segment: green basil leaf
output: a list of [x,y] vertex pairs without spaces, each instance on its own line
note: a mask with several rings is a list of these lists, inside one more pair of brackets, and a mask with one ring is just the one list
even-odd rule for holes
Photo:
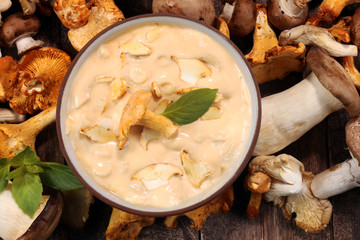
[[8,180],[14,179],[25,174],[26,170],[25,166],[20,166],[22,167],[19,167],[12,171],[8,173],[5,179]]
[[7,181],[6,177],[10,171],[10,165],[7,159],[5,158],[1,158],[0,161],[0,193],[5,190],[6,187],[8,183],[8,179]]
[[32,218],[39,206],[41,201],[43,189],[39,176],[32,173],[26,172],[22,175],[19,175],[13,180],[12,185],[12,194],[16,202],[20,209],[31,218]]
[[33,173],[37,174],[35,173],[39,173],[44,172],[43,168],[39,166],[35,165],[29,165],[25,167],[27,172]]
[[175,123],[179,125],[183,125],[191,123],[195,121],[207,112],[211,105],[215,99],[218,89],[200,88],[201,89],[194,90],[184,94],[181,97],[166,108],[162,115],[166,117]]
[[24,149],[24,150],[20,152],[10,160],[11,167],[12,166],[20,166],[23,164],[32,165],[30,164],[35,164],[39,162],[40,162],[39,159],[34,151],[28,146]]
[[79,181],[75,176],[68,166],[61,164],[50,162],[40,162],[38,165],[42,167],[45,171],[41,173],[39,173],[42,183],[47,185],[55,189],[60,190],[70,190],[79,188],[83,187],[81,183]]

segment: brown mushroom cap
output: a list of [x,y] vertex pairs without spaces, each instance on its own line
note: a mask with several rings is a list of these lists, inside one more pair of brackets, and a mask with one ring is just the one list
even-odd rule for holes
[[[300,13],[296,13],[296,15],[292,16],[286,14],[286,11],[282,9],[280,4],[280,0],[269,0],[267,1],[268,5],[267,7],[268,11],[268,16],[271,23],[277,28],[281,30],[289,29],[303,24],[305,23],[308,17],[309,9],[307,3],[304,8],[297,8],[298,11],[302,10],[301,11]],[[287,1],[289,5],[291,1]]]
[[199,0],[195,1],[191,0],[154,0],[152,7],[153,13],[168,13],[173,14],[182,15],[202,21],[210,25],[212,25],[214,21],[216,15],[214,6],[211,0]]
[[306,59],[307,63],[318,79],[325,88],[330,91],[332,95],[339,99],[342,103],[351,116],[357,115],[360,111],[360,99],[353,82],[352,82],[342,66],[333,58],[328,55],[325,50],[318,47],[312,47],[309,51]]
[[241,37],[244,36],[248,35],[254,28],[256,20],[257,11],[256,10],[256,5],[253,0],[236,0],[232,16],[229,21],[228,24],[231,34],[232,35]]
[[28,36],[32,36],[36,34],[40,28],[41,24],[39,19],[35,16],[31,15],[32,16],[27,16],[22,13],[15,13],[6,18],[3,25],[0,29],[0,46],[7,47],[11,47],[14,45],[15,41],[23,37]]
[[358,8],[355,12],[353,16],[352,17],[350,25],[350,35],[352,43],[358,47],[359,49],[360,45],[360,8]]
[[34,221],[27,231],[20,237],[19,236],[18,240],[46,240],[52,233],[57,226],[61,216],[62,211],[64,204],[64,199],[62,193],[59,191],[51,195],[45,207],[41,213]]
[[33,50],[23,56],[19,62],[19,70],[21,73],[19,77],[18,84],[9,100],[10,107],[15,111],[21,114],[29,113],[32,114],[39,110],[43,110],[48,108],[56,103],[61,84],[68,68],[70,66],[71,60],[68,54],[58,49],[50,47],[46,47],[37,50]]
[[0,102],[2,102],[7,101],[8,97],[12,96],[11,95],[12,89],[17,80],[19,70],[18,69],[18,65],[16,61],[12,57],[8,56],[0,58]]
[[358,116],[353,118],[346,124],[345,128],[346,138],[346,142],[348,146],[350,151],[354,158],[356,158],[359,162],[360,158],[360,116]]

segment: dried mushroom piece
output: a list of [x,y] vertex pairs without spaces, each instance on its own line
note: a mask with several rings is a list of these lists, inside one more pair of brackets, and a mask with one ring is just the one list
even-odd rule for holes
[[142,182],[146,188],[148,190],[152,190],[163,185],[164,185],[168,184],[168,180],[173,176],[177,174],[181,176],[183,176],[183,172],[181,168],[175,165],[167,163],[156,163],[158,164],[153,164],[149,165],[142,169],[134,175],[132,176],[131,180],[138,180]]
[[13,90],[16,86],[19,70],[18,71],[18,66],[17,62],[13,58],[9,56],[5,56],[5,57],[0,58],[0,102],[4,102],[6,101],[12,96]]
[[162,30],[160,27],[155,27],[153,28],[147,32],[145,34],[145,38],[151,43],[155,41],[159,36],[161,34]]
[[291,72],[295,71],[299,72],[303,70],[305,64],[304,60],[306,49],[305,45],[300,43],[298,46],[279,46],[277,38],[274,31],[271,28],[268,22],[266,9],[264,5],[257,4],[257,13],[256,24],[254,32],[254,46],[250,53],[245,56],[249,63],[255,75],[256,80],[259,84],[276,79],[282,79]]
[[220,195],[213,200],[206,204],[192,211],[186,213],[182,215],[178,215],[166,217],[164,224],[169,228],[176,228],[178,221],[179,217],[186,216],[191,219],[194,223],[189,227],[195,228],[199,231],[206,220],[211,214],[215,214],[223,212],[228,212],[232,206],[234,199],[233,187],[232,186],[227,189]]
[[157,83],[157,81],[156,83],[155,81],[151,83],[151,91],[154,98],[160,98],[162,97],[162,93]]
[[132,214],[113,208],[109,224],[106,231],[106,240],[131,239],[136,239],[142,228],[148,226],[152,225],[156,219],[153,217],[146,217]]
[[117,100],[121,98],[122,96],[126,94],[129,88],[129,86],[125,79],[121,78],[115,78],[112,82],[110,87],[111,95],[112,100]]
[[178,58],[174,56],[170,57],[177,63],[180,71],[180,79],[188,83],[193,86],[195,86],[200,79],[210,77],[212,73],[211,69],[203,62],[201,60],[193,58],[194,59],[184,58]]
[[201,184],[205,179],[208,176],[212,173],[212,171],[206,168],[206,166],[201,162],[197,162],[190,159],[187,152],[183,150],[180,155],[180,158],[184,169],[188,178],[193,185],[197,188],[198,188],[202,185]]
[[53,9],[56,14],[62,23],[66,28],[73,29],[79,28],[85,25],[88,21],[90,15],[90,11],[89,8],[94,1],[94,0],[90,1],[90,3],[87,3],[86,0],[56,0],[54,4],[53,5]]
[[120,49],[122,52],[127,53],[133,56],[147,56],[151,54],[151,48],[150,48],[141,42],[136,40],[130,40],[120,45]]
[[14,88],[13,93],[9,100],[10,107],[15,111],[21,114],[27,114],[25,113],[33,114],[37,111],[46,109],[56,104],[60,87],[66,72],[71,62],[69,55],[58,49],[50,47],[46,47],[37,50],[33,50],[23,56],[19,62],[19,70],[21,73],[16,88]]
[[168,138],[172,137],[178,130],[179,126],[175,125],[172,121],[165,117],[159,114],[157,114],[147,109],[147,105],[152,95],[150,91],[140,90],[132,94],[124,108],[121,118],[120,123],[119,149],[121,150],[125,144],[131,127],[135,125],[139,125],[150,128],[159,132]]
[[68,33],[68,37],[72,45],[76,50],[80,51],[84,45],[98,33],[107,27],[115,23],[124,19],[124,16],[120,9],[117,7],[113,0],[95,0],[95,1],[90,10],[90,15],[87,24],[79,28],[74,29],[70,29]]
[[83,129],[80,130],[80,133],[86,136],[90,139],[95,142],[104,143],[111,142],[115,142],[117,141],[117,137],[114,132],[110,129],[103,127],[97,124],[97,125]]

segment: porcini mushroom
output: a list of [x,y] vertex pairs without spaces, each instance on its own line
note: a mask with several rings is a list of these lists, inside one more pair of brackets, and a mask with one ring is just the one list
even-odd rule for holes
[[267,9],[270,22],[278,29],[283,30],[295,27],[301,25],[305,23],[308,17],[309,9],[307,2],[299,4],[297,0],[270,0],[266,3],[268,4]]
[[297,44],[302,43],[306,45],[318,46],[326,50],[328,54],[335,57],[350,56],[357,56],[358,50],[356,46],[354,45],[340,44],[342,43],[337,42],[333,36],[327,29],[310,25],[301,25],[285,31],[281,32],[279,39],[279,45]]
[[4,21],[2,28],[0,28],[0,46],[5,47],[12,47],[15,43],[18,50],[18,54],[21,54],[29,50],[40,46],[44,44],[44,42],[40,40],[35,40],[31,37],[36,34],[40,28],[40,20],[36,16],[30,15],[32,16],[27,16],[21,13],[16,13],[7,17]]
[[125,18],[121,10],[117,6],[114,2],[114,0],[95,0],[94,3],[90,9],[90,15],[87,22],[84,26],[74,29],[70,29],[68,33],[68,37],[73,47],[78,51],[89,41],[97,34],[104,29],[109,26],[115,23],[124,19]]
[[222,18],[227,22],[231,35],[237,37],[242,37],[248,35],[254,28],[256,20],[256,6],[253,0],[238,0],[230,4],[226,2],[220,16]]
[[2,0],[0,3],[0,27],[2,26],[3,22],[1,21],[2,19],[1,13],[6,11],[10,8],[12,4],[11,0]]
[[90,15],[90,11],[89,9],[91,6],[92,1],[91,0],[90,4],[85,1],[87,0],[56,0],[54,3],[53,7],[54,11],[62,23],[66,28],[73,29],[79,28],[85,25],[88,21]]
[[327,198],[347,191],[353,188],[360,186],[360,165],[359,161],[360,157],[359,139],[360,135],[360,117],[358,116],[353,118],[347,123],[345,127],[346,137],[346,142],[348,146],[351,157],[351,159],[347,160],[328,169],[316,175],[315,176],[311,184],[311,189],[315,196],[319,198]]
[[282,79],[291,72],[295,71],[298,72],[302,71],[304,67],[304,59],[306,50],[305,45],[301,43],[296,46],[279,46],[275,32],[271,28],[267,19],[267,12],[265,6],[260,4],[256,4],[257,10],[256,26],[254,32],[254,45],[250,53],[245,56],[254,72],[255,78],[259,84],[276,79]]
[[0,158],[5,158],[10,159],[16,155],[16,154],[24,149],[28,146],[35,151],[35,144],[36,136],[46,127],[50,124],[55,121],[56,109],[56,104],[31,118],[24,122],[19,124],[0,124]]
[[323,0],[319,7],[316,10],[315,14],[310,18],[308,20],[306,23],[307,24],[322,27],[328,27],[332,25],[332,24],[346,6],[356,3],[360,2],[360,0]]
[[176,228],[178,221],[179,217],[186,216],[191,219],[193,223],[190,227],[195,228],[199,231],[207,218],[212,214],[215,214],[223,212],[228,212],[232,206],[234,199],[233,187],[232,186],[227,189],[220,195],[208,203],[194,210],[187,212],[182,215],[169,216],[165,218],[164,224],[169,228]]
[[[258,172],[261,172],[267,175],[271,178],[271,183],[270,190],[263,194],[265,200],[273,203],[281,208],[285,217],[290,220],[293,213],[296,213],[295,221],[297,226],[308,232],[316,232],[325,228],[330,220],[332,212],[332,204],[327,200],[323,199],[319,199],[313,195],[310,189],[310,185],[313,175],[311,172],[305,172],[303,164],[295,158],[286,154],[282,154],[278,156],[260,156],[253,159],[249,165],[249,173],[253,175]],[[249,182],[246,184],[250,185],[253,183]],[[251,178],[246,178],[250,181],[251,181]]]
[[180,126],[175,125],[172,121],[165,117],[159,114],[157,114],[147,109],[147,105],[152,95],[150,91],[140,90],[131,95],[123,111],[120,122],[120,132],[119,149],[122,149],[126,141],[129,134],[130,128],[135,125],[139,125],[150,128],[159,132],[163,135],[169,138],[175,134]]
[[142,228],[148,226],[152,225],[155,221],[155,217],[148,217],[131,214],[117,209],[113,208],[111,216],[110,221],[105,234],[107,240],[128,239],[136,239]]
[[66,72],[71,62],[69,55],[63,51],[52,47],[47,47],[36,50],[32,50],[21,58],[19,62],[19,70],[20,72],[17,87],[13,88],[12,96],[8,98],[10,106],[13,110],[21,114],[31,113],[32,115],[36,111],[45,109],[56,104],[60,87]]
[[211,0],[199,0],[195,2],[191,0],[153,0],[152,9],[153,13],[166,13],[173,14],[182,15],[202,21],[212,26],[216,15],[215,14],[215,9],[213,4]]
[[353,15],[351,19],[350,28],[350,35],[352,43],[358,47],[359,49],[360,45],[360,8],[358,8]]
[[360,98],[352,82],[341,65],[323,50],[317,47],[312,47],[307,56],[307,63],[312,71],[307,77],[300,82],[289,89],[262,99],[262,119],[259,137],[253,155],[266,155],[274,153],[282,149],[299,138],[314,126],[322,121],[327,116],[331,113],[344,108],[353,116],[360,112]]
[[57,226],[63,209],[63,195],[58,191],[51,195],[43,195],[40,204],[32,219],[20,209],[12,196],[11,189],[11,182],[4,191],[0,195],[0,238],[8,240],[27,239],[45,240],[49,237]]

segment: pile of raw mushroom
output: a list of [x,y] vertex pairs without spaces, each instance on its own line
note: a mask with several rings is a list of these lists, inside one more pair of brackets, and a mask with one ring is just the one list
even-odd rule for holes
[[[308,232],[316,232],[326,227],[332,215],[332,204],[326,199],[360,185],[360,150],[358,145],[360,134],[360,99],[356,88],[360,88],[360,74],[355,66],[353,57],[358,55],[360,44],[360,10],[355,11],[353,16],[340,16],[346,6],[360,2],[360,0],[325,0],[309,15],[308,0],[269,0],[257,5],[253,0],[200,0],[195,2],[190,0],[152,0],[153,13],[165,13],[180,14],[200,20],[219,29],[223,34],[232,39],[241,39],[253,33],[253,48],[246,56],[259,84],[286,77],[291,72],[306,72],[306,77],[291,88],[262,99],[262,122],[259,136],[244,184],[252,193],[247,212],[250,217],[257,217],[262,198],[282,208],[285,217],[289,219],[296,212],[296,225]],[[10,158],[28,145],[35,150],[35,140],[38,133],[55,120],[55,108],[60,85],[71,62],[69,55],[63,51],[52,47],[42,47],[45,42],[31,38],[42,27],[37,13],[48,15],[54,12],[68,30],[68,38],[74,48],[79,51],[89,40],[106,27],[124,19],[124,15],[113,0],[0,0],[0,47],[16,47],[21,58],[18,62],[8,55],[0,58],[0,101],[8,103],[9,108],[0,110],[0,158]],[[351,118],[346,126],[346,139],[352,159],[316,175],[304,169],[303,164],[293,156],[283,154],[276,156],[270,156],[281,150],[298,139],[330,114],[343,108],[347,110]],[[93,197],[85,188],[71,192],[62,192],[65,202],[57,198],[50,201],[42,211],[48,211],[47,216],[54,219],[52,226],[43,226],[40,219],[31,220],[26,226],[34,236],[45,238],[49,236],[59,220],[59,210],[68,225],[78,228],[84,226]],[[106,232],[107,239],[136,238],[142,228],[153,223],[155,218],[138,216],[114,209]],[[229,211],[235,198],[231,187],[217,198],[200,208],[184,214],[194,222],[193,227],[200,229],[209,214]],[[23,11],[1,19],[1,13],[11,8],[13,1],[19,1]],[[165,226],[176,228],[178,216],[168,216],[165,221]],[[0,205],[9,204],[6,196],[6,192],[0,195]],[[214,4],[224,6],[220,15],[216,15]],[[1,214],[0,223],[12,217]],[[16,220],[22,218],[24,214],[17,210]],[[136,4],[150,6],[149,2],[141,1]],[[37,114],[26,120],[25,114]],[[51,204],[57,207],[57,213],[53,212]]]

